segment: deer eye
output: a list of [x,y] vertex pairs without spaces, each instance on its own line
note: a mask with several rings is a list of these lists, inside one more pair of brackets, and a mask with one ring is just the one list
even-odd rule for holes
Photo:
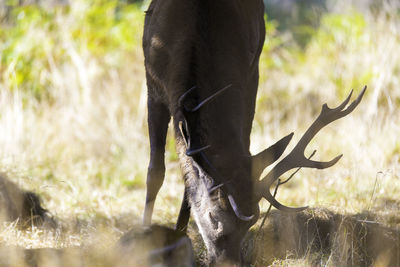
[[228,204],[226,197],[223,191],[224,190],[218,190],[218,199],[220,206],[222,210],[226,211],[228,208],[227,204]]

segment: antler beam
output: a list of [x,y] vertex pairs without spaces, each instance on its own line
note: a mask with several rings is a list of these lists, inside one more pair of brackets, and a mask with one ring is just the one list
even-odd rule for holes
[[322,107],[321,113],[308,129],[300,140],[290,153],[275,166],[259,183],[257,188],[261,189],[257,192],[258,200],[263,197],[267,200],[276,208],[282,211],[289,212],[297,212],[303,210],[308,207],[293,208],[287,207],[279,203],[270,193],[270,186],[283,174],[292,169],[301,167],[321,169],[329,168],[338,162],[342,156],[341,154],[330,161],[325,162],[315,161],[308,159],[304,156],[305,148],[320,130],[328,124],[345,116],[352,112],[355,109],[362,99],[367,87],[365,86],[360,94],[355,101],[354,101],[345,109],[351,98],[353,90],[347,97],[338,107],[331,109],[325,103]]

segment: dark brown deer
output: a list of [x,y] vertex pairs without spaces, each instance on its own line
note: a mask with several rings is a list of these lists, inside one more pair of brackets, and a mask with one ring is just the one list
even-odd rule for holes
[[147,180],[147,191],[144,218],[144,225],[150,225],[156,196],[163,182],[165,173],[164,156],[168,124],[172,116],[176,143],[185,182],[185,192],[176,228],[185,231],[191,212],[207,247],[209,263],[227,261],[240,263],[240,244],[249,228],[256,222],[259,216],[258,202],[264,197],[281,211],[299,211],[305,208],[289,208],[278,203],[268,189],[284,172],[297,167],[326,168],[336,163],[340,156],[329,162],[316,162],[304,158],[304,148],[321,128],[329,123],[350,113],[361,100],[364,92],[346,109],[350,96],[337,109],[329,109],[325,104],[320,115],[290,154],[286,157],[260,182],[259,177],[264,169],[279,158],[289,143],[292,134],[285,137],[269,148],[253,156],[249,153],[250,134],[254,113],[259,74],[259,58],[265,38],[264,11],[263,0],[153,0],[146,14],[143,41],[148,92],[148,121],[151,151]]

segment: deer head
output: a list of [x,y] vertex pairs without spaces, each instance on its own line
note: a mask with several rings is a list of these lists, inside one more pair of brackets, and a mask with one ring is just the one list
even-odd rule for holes
[[306,147],[319,131],[328,124],[345,116],[352,112],[362,100],[366,87],[362,91],[354,102],[348,105],[351,98],[352,91],[348,96],[337,108],[330,108],[324,103],[320,114],[307,130],[291,152],[276,164],[267,175],[260,180],[260,176],[265,168],[276,161],[283,153],[291,140],[293,133],[286,136],[270,147],[256,155],[239,154],[230,147],[220,150],[213,150],[210,144],[201,144],[192,133],[197,113],[207,104],[217,97],[221,97],[232,86],[227,86],[207,98],[194,104],[190,97],[195,89],[195,86],[179,98],[179,107],[182,113],[176,124],[178,147],[185,176],[185,181],[192,212],[208,250],[210,262],[216,262],[227,261],[236,263],[240,261],[240,251],[241,243],[248,230],[257,220],[259,216],[258,202],[263,198],[270,202],[274,207],[284,212],[299,212],[308,207],[291,208],[279,203],[270,192],[270,187],[282,175],[290,170],[303,167],[321,169],[329,168],[338,162],[343,155],[340,155],[329,161],[325,162],[314,161],[305,157],[304,153]]

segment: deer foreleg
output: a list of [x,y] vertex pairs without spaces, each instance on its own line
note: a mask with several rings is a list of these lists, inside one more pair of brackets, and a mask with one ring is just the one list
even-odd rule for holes
[[187,190],[185,186],[185,188],[184,195],[181,206],[180,211],[177,222],[176,226],[176,230],[183,231],[181,232],[186,232],[188,223],[190,216],[190,206],[187,197]]
[[166,138],[169,120],[170,120],[170,114],[168,108],[162,103],[154,101],[149,96],[148,103],[148,122],[150,145],[150,159],[147,176],[147,189],[145,207],[143,222],[144,225],[150,225],[155,201],[157,195],[162,185],[164,179],[165,171],[164,155],[165,151]]

